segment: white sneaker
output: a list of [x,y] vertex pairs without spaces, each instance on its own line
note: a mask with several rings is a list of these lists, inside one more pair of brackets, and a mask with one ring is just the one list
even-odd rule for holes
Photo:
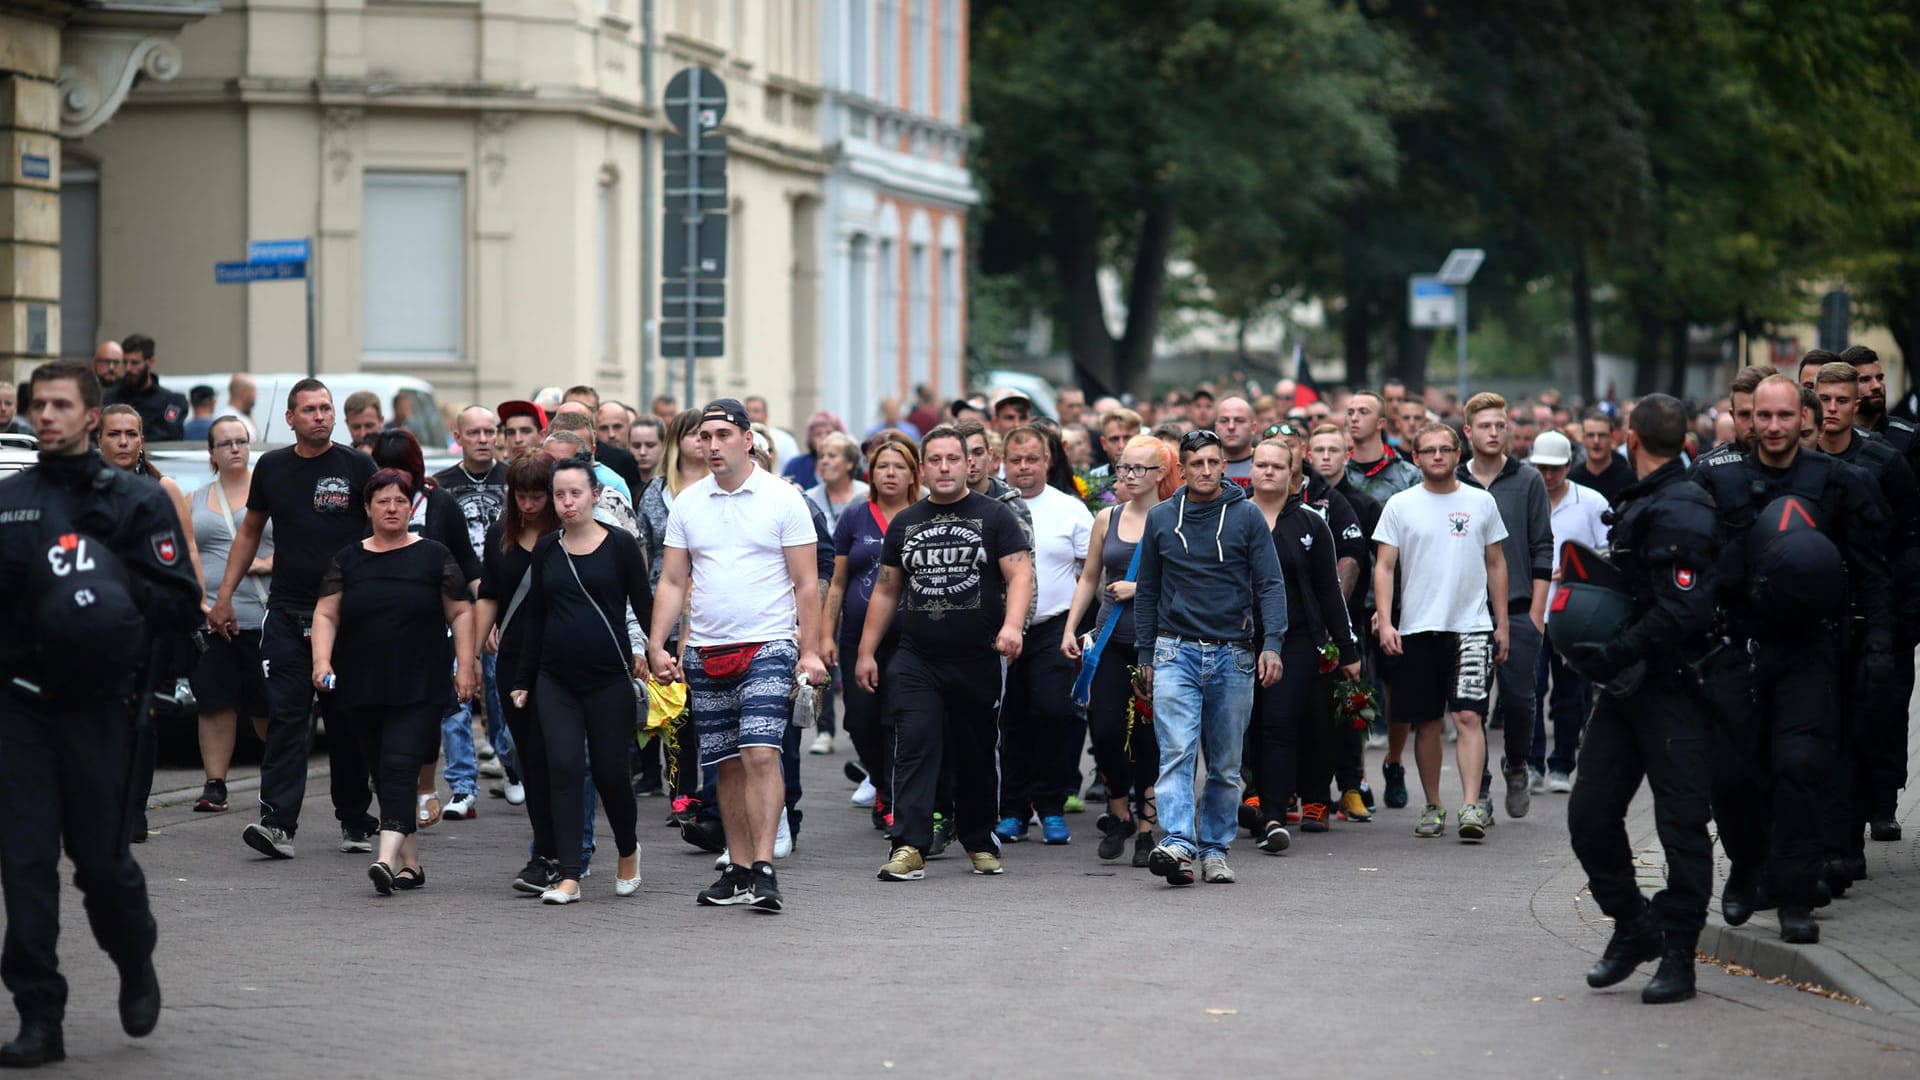
[[877,791],[869,778],[862,780],[859,786],[850,798],[851,805],[866,807],[871,807],[876,803]]
[[464,820],[472,819],[477,817],[477,800],[473,792],[455,795],[445,806],[442,816],[447,819]]
[[834,753],[834,737],[831,733],[822,732],[817,734],[809,748],[809,753],[815,755],[824,755]]
[[716,856],[714,867],[717,872],[724,872],[731,864],[730,854],[728,850],[724,849]]
[[783,859],[792,853],[794,842],[790,831],[787,811],[784,807],[781,812],[773,853],[775,859]]
[[499,760],[497,756],[493,758],[481,761],[478,766],[478,775],[487,778],[502,778],[505,774],[504,766]]
[[1569,773],[1558,771],[1551,771],[1547,781],[1547,790],[1554,793],[1570,793],[1573,788],[1573,781]]
[[1385,749],[1388,745],[1388,738],[1386,734],[1382,733],[1370,733],[1367,738],[1365,746],[1369,749]]
[[1529,765],[1527,769],[1529,781],[1529,789],[1532,794],[1543,794],[1548,792],[1548,778],[1538,770]]
[[523,805],[526,800],[525,785],[521,783],[507,783],[505,787],[505,798],[510,805],[517,806]]

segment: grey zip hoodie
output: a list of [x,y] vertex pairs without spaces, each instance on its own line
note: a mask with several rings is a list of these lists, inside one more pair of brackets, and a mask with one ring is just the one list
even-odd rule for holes
[[1265,518],[1237,484],[1224,481],[1220,496],[1209,502],[1190,502],[1184,486],[1149,512],[1142,541],[1134,605],[1137,647],[1149,658],[1158,635],[1221,641],[1241,641],[1252,637],[1256,623],[1252,606],[1257,602],[1264,634],[1259,650],[1279,652],[1288,624],[1283,574]]

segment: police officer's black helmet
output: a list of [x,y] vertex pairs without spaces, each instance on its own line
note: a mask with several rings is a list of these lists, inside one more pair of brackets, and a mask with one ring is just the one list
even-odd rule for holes
[[75,531],[48,537],[27,581],[29,604],[24,609],[32,614],[36,667],[32,680],[50,692],[78,696],[109,696],[124,692],[148,658],[149,632],[124,564],[105,542]]
[[1561,565],[1562,579],[1555,591],[1546,628],[1550,642],[1563,658],[1577,645],[1604,645],[1616,639],[1632,614],[1631,590],[1624,574],[1599,553],[1580,543],[1569,541],[1562,545]]
[[1821,531],[1820,509],[1799,495],[1785,495],[1770,502],[1761,511],[1745,539],[1749,598],[1765,624],[1804,629],[1805,622],[1839,616],[1844,611],[1846,596],[1845,562],[1832,540]]

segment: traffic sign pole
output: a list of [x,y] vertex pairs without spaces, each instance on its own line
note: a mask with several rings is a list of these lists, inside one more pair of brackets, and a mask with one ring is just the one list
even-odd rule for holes
[[1466,285],[1459,285],[1454,287],[1457,299],[1456,324],[1457,353],[1456,364],[1456,393],[1463,407],[1467,399],[1468,371],[1468,289]]

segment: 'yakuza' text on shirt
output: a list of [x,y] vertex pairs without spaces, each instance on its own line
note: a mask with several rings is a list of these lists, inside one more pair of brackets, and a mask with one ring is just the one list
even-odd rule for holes
[[942,505],[925,499],[903,510],[888,526],[880,564],[898,570],[902,576],[898,624],[905,644],[924,656],[958,656],[989,650],[1005,616],[1005,582],[998,560],[1029,548],[1015,513],[1002,503],[971,492],[957,502]]

